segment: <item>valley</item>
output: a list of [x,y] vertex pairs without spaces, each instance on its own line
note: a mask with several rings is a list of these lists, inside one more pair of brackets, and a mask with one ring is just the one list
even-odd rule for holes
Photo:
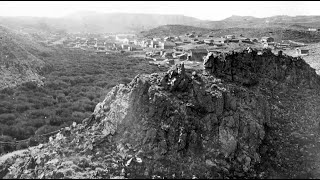
[[320,46],[320,16],[276,16],[265,18],[257,18],[249,16],[234,16],[218,21],[206,21],[182,15],[158,15],[114,13],[77,12],[61,18],[9,17],[0,17],[0,178],[153,178],[185,178],[190,179],[203,178],[207,179],[252,178],[264,179],[285,178],[318,178],[320,174],[319,134]]

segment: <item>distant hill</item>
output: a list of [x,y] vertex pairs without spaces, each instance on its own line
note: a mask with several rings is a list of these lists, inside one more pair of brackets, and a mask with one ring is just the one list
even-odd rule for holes
[[22,30],[30,32],[34,31],[47,32],[62,32],[75,33],[79,32],[86,33],[105,33],[136,32],[145,31],[164,25],[181,25],[192,26],[201,28],[216,29],[241,28],[276,28],[289,29],[304,30],[310,27],[320,28],[320,16],[275,16],[263,18],[258,18],[250,16],[235,16],[235,15],[219,21],[214,21],[202,20],[195,18],[182,15],[141,14],[127,13],[100,13],[89,11],[79,11],[63,17],[58,18],[20,17],[0,17],[0,25],[6,26],[13,29]]
[[179,25],[164,25],[162,26],[161,26],[151,29],[150,30],[141,32],[141,35],[145,37],[166,36],[178,36],[183,34],[190,33],[193,31],[197,33],[195,34],[199,34],[199,33],[203,34],[211,32],[211,30],[207,28],[202,28],[193,26]]
[[38,74],[44,66],[45,68],[45,63],[29,51],[40,52],[45,49],[37,49],[39,48],[33,40],[28,39],[28,36],[16,33],[6,28],[0,26],[0,89],[7,87],[11,87],[30,81],[34,81],[39,84],[43,83],[41,82],[42,77]]
[[48,18],[26,17],[0,17],[0,24],[5,25],[11,28],[17,29],[26,28],[32,28],[47,31],[53,31],[64,30],[70,33],[75,33],[79,32],[86,33],[126,32],[133,32],[151,29],[158,26],[170,24],[192,25],[199,26],[203,26],[202,24],[207,21],[202,21],[198,19],[181,15],[170,15],[148,14],[137,14],[115,13],[100,13],[88,11],[81,11],[59,18]]
[[258,18],[250,16],[234,16],[234,15],[230,17],[220,21],[211,21],[206,23],[206,26],[212,28],[219,28],[223,29],[226,28],[273,28],[294,29],[298,28],[299,29],[304,28],[302,29],[307,29],[310,27],[320,28],[320,16],[293,16],[295,17],[289,16],[275,16],[263,18]]
[[197,34],[203,34],[202,38],[205,38],[211,35],[215,37],[219,37],[230,34],[233,34],[239,37],[241,35],[245,37],[252,38],[260,38],[264,36],[272,36],[275,40],[279,42],[282,40],[291,40],[306,43],[311,43],[320,42],[320,33],[313,32],[309,32],[302,30],[300,26],[296,26],[292,29],[276,28],[240,28],[236,27],[230,28],[212,29],[195,27],[193,26],[173,25],[166,25],[151,29],[148,31],[144,31],[139,34],[144,37],[161,37],[170,35],[171,36],[178,36],[183,35],[187,33],[191,33],[193,30]]

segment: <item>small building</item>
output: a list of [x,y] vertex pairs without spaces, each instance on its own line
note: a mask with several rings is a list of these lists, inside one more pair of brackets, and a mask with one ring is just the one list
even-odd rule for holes
[[285,49],[290,47],[290,44],[286,43],[288,44],[284,43],[277,43],[275,47],[279,49]]
[[188,52],[188,56],[187,60],[196,61],[203,61],[203,57],[207,55],[208,52],[207,49],[190,49]]
[[122,44],[121,47],[122,49],[126,49],[127,50],[129,46],[128,44]]
[[173,54],[172,56],[173,52],[174,51],[165,51],[167,52],[163,52],[162,55],[163,58],[173,58]]
[[308,49],[304,49],[296,48],[296,52],[298,56],[305,56],[309,55],[309,50]]
[[174,58],[178,58],[179,54],[180,55],[184,53],[181,51],[174,51],[172,54],[173,59]]
[[149,47],[149,45],[150,45],[152,40],[148,39],[146,40],[142,40],[140,44],[142,47]]
[[88,40],[87,42],[87,46],[94,47],[96,45],[96,41],[94,40]]
[[235,43],[239,43],[241,41],[238,39],[228,39],[228,42]]
[[128,50],[129,51],[140,51],[144,49],[142,48],[138,45],[137,45],[131,44],[133,45],[129,45]]
[[190,44],[192,42],[190,40],[184,39],[183,42],[185,44]]
[[159,41],[153,40],[151,40],[150,45],[150,47],[155,48],[157,48],[158,44],[159,46]]
[[103,41],[96,41],[95,46],[96,47],[105,46],[105,42]]
[[246,43],[252,43],[250,39],[248,38],[242,37],[240,38],[241,42]]
[[182,52],[183,51],[183,47],[181,46],[177,46],[173,48],[174,50]]
[[235,39],[235,35],[225,35],[225,37],[223,38],[230,39]]
[[96,49],[96,50],[101,51],[105,51],[106,50],[105,46],[98,46]]
[[258,43],[259,42],[257,38],[250,38],[250,41],[254,43]]
[[263,43],[263,48],[265,49],[269,48],[268,43]]
[[215,38],[213,39],[214,41],[215,42],[224,44],[222,43],[225,43],[229,42],[229,39],[223,38]]
[[180,60],[187,60],[188,56],[187,54],[182,54],[175,56]]
[[214,41],[213,39],[204,39],[204,41],[203,41],[205,44],[212,45]]
[[179,41],[180,42],[175,42],[176,46],[180,46],[184,45],[184,43]]
[[141,43],[139,41],[135,39],[136,40],[133,40],[134,45],[139,45]]
[[270,37],[262,37],[261,40],[262,43],[265,43],[274,42],[274,38]]
[[98,46],[97,48],[96,46],[96,51],[94,51],[98,54],[105,54],[106,52],[105,46]]
[[161,41],[163,39],[161,38],[154,38],[151,40],[156,41]]
[[170,42],[171,41],[166,41],[164,42],[160,42],[159,45],[161,49],[174,49],[172,48],[176,47],[176,43]]
[[168,62],[170,65],[174,65],[175,63],[174,59],[169,59]]
[[204,41],[202,40],[200,40],[195,43],[199,44],[204,44]]
[[312,32],[316,32],[318,30],[315,28],[308,28],[308,31]]
[[174,39],[174,37],[168,36],[169,37],[166,37],[165,36],[164,41],[173,41]]
[[193,34],[188,35],[189,38],[194,38],[196,36]]

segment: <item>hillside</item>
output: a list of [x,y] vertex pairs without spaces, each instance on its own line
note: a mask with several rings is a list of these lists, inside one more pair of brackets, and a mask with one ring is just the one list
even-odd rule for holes
[[84,12],[80,11],[61,18],[42,18],[20,17],[15,18],[9,17],[0,17],[0,24],[2,24],[15,29],[22,29],[20,28],[29,29],[39,29],[45,31],[49,31],[53,32],[55,31],[64,30],[70,33],[75,33],[80,32],[87,33],[85,32],[94,33],[117,32],[122,32],[139,31],[156,27],[162,25],[170,24],[197,25],[201,25],[201,21],[195,18],[183,16],[184,15],[170,15],[148,14],[136,14],[114,13],[108,13]]
[[[45,68],[45,63],[41,60],[28,51],[26,47],[29,49],[36,49],[32,42],[28,42],[28,40],[22,40],[21,35],[18,35],[6,28],[0,26],[0,68],[1,66],[0,73],[0,89],[7,87],[13,87],[29,81],[36,81],[39,85],[43,83],[42,78],[39,74],[44,66]],[[39,49],[36,51],[39,52]]]
[[256,28],[260,29],[269,28],[292,29],[299,30],[307,30],[309,27],[320,28],[320,16],[297,16],[293,17],[287,16],[277,16],[262,18],[236,16],[232,16],[223,20],[217,21],[200,20],[195,18],[181,15],[171,15],[149,14],[136,14],[114,13],[100,13],[88,11],[80,11],[61,18],[56,18],[20,17],[0,17],[0,24],[18,30],[23,29],[24,31],[61,32],[75,33],[79,32],[88,33],[100,33],[123,32],[137,32],[149,30],[156,27],[164,25],[172,25],[174,24],[192,26],[203,28],[214,29],[243,28]]
[[271,27],[260,29],[262,28],[236,28],[220,29],[222,28],[213,29],[201,28],[192,26],[178,25],[163,25],[165,26],[160,26],[147,31],[143,31],[138,35],[145,37],[161,37],[169,35],[177,36],[181,35],[185,35],[186,33],[190,33],[193,31],[199,34],[199,33],[203,35],[201,38],[207,38],[209,34],[215,37],[219,37],[224,36],[229,34],[233,34],[237,36],[243,35],[244,37],[255,38],[260,38],[264,36],[272,36],[278,43],[282,40],[291,40],[299,42],[308,43],[315,43],[320,42],[320,33],[314,32],[308,32],[304,30],[299,30],[296,28],[287,29],[279,28],[269,28]]
[[249,16],[236,16],[234,15],[230,17],[220,21],[211,21],[206,24],[207,27],[214,28],[219,28],[223,29],[228,28],[284,28],[282,29],[290,28],[299,29],[303,28],[305,30],[309,28],[310,27],[319,28],[320,26],[320,16],[275,16],[263,18],[257,18]]
[[157,37],[172,36],[176,36],[183,35],[187,33],[190,33],[194,31],[197,34],[201,33],[202,34],[208,33],[212,30],[206,28],[202,28],[193,26],[179,25],[163,25],[149,30],[147,31],[143,31],[139,34],[142,36],[147,37]]

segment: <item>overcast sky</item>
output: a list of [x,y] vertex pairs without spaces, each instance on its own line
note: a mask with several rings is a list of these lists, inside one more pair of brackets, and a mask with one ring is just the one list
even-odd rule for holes
[[179,14],[193,17],[204,20],[221,20],[234,15],[244,16],[267,17],[278,15],[287,15],[291,16],[302,15],[320,15],[320,1],[239,1],[177,1],[93,1],[41,1],[0,1],[0,16],[26,16],[49,17],[59,17],[67,15],[76,11],[94,11],[106,13],[120,12],[127,13],[143,13],[166,14]]

